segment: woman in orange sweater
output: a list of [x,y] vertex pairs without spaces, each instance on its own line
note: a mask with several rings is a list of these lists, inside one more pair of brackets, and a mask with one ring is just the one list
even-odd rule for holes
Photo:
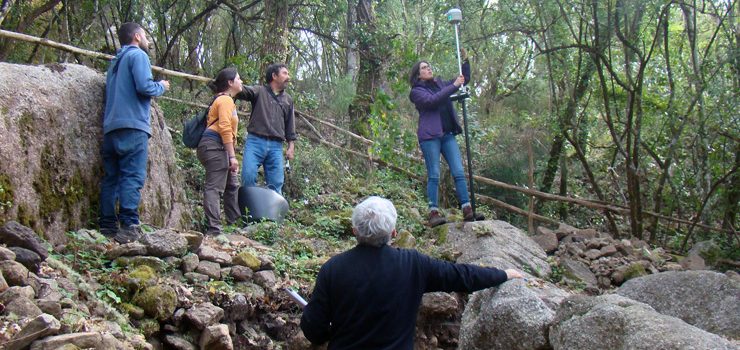
[[220,200],[223,195],[223,203],[227,224],[234,224],[239,218],[238,197],[239,181],[237,177],[237,170],[239,166],[235,153],[235,146],[238,123],[238,118],[233,97],[242,91],[242,82],[235,68],[225,68],[219,72],[216,78],[210,84],[216,95],[210,107],[207,120],[207,127],[197,147],[197,156],[205,169],[205,183],[203,205],[208,227],[206,234],[217,235],[221,233]]

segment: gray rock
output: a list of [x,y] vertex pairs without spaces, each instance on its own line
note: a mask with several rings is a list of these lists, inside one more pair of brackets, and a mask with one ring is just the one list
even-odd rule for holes
[[590,286],[597,286],[597,281],[596,277],[591,271],[588,266],[578,261],[566,258],[560,261],[560,264],[564,271],[563,273],[565,279],[575,282],[582,282]]
[[221,279],[221,267],[218,263],[210,261],[201,260],[196,268],[196,272],[206,275],[216,280]]
[[[53,70],[46,66],[21,65],[0,63],[0,96],[10,96],[0,101],[0,121],[3,136],[0,140],[0,152],[3,156],[0,172],[8,177],[19,201],[6,211],[7,217],[19,217],[22,210],[34,226],[35,231],[44,233],[44,237],[54,246],[64,244],[67,240],[65,233],[69,227],[82,227],[89,219],[90,211],[98,200],[98,188],[101,167],[100,146],[105,86],[105,75],[86,66],[71,64],[55,64]],[[190,222],[190,208],[184,191],[185,187],[181,174],[177,169],[174,144],[161,111],[154,100],[150,110],[152,135],[149,140],[147,177],[141,192],[141,221],[160,227],[179,227]],[[67,193],[52,210],[43,211],[42,208],[49,208],[47,195],[51,192],[60,195]],[[43,88],[33,88],[33,81],[44,81]]]
[[61,324],[54,316],[47,314],[41,314],[29,322],[16,334],[13,337],[5,346],[8,349],[24,349],[34,341],[47,336],[57,334],[61,328]]
[[599,237],[599,233],[594,229],[580,229],[575,231],[574,236],[575,237],[582,240],[591,239]]
[[24,286],[28,285],[29,271],[25,266],[15,261],[6,260],[4,261],[0,261],[0,271],[5,279],[8,285],[13,286]]
[[9,288],[9,286],[2,274],[1,272],[0,274],[0,293],[1,293],[5,291]]
[[200,342],[199,340],[200,349],[217,350],[233,350],[233,344],[229,332],[228,326],[221,324],[219,325],[209,326],[201,333]]
[[531,238],[548,254],[554,252],[558,247],[558,242],[557,235],[553,232],[548,230],[548,232],[539,233]]
[[11,250],[5,247],[1,246],[0,247],[0,261],[5,260],[15,260],[15,253]]
[[496,267],[500,269],[513,268],[530,271],[534,275],[540,277],[547,277],[551,272],[545,251],[522,231],[503,221],[477,221],[463,224],[461,229],[454,225],[448,225],[447,244],[454,251],[458,251],[462,253],[456,262]]
[[199,350],[196,346],[185,339],[177,335],[173,334],[167,334],[164,338],[164,343],[170,346],[176,350]]
[[11,247],[7,249],[12,250],[15,255],[15,261],[20,263],[27,268],[30,272],[38,273],[41,266],[41,257],[33,251],[25,248],[17,247]]
[[196,231],[189,230],[187,231],[180,232],[180,235],[186,239],[188,243],[188,252],[197,252],[202,244],[203,238],[203,234]]
[[61,300],[64,296],[61,292],[59,284],[57,280],[42,278],[37,278],[36,298],[57,301]]
[[458,301],[453,295],[443,292],[433,292],[431,293],[425,293],[422,298],[421,304],[419,309],[419,313],[427,317],[443,317],[441,318],[452,316],[457,312],[459,305]]
[[168,256],[163,259],[163,261],[173,268],[179,268],[182,264],[182,258],[177,257],[173,256]]
[[740,339],[740,282],[732,279],[723,274],[710,271],[685,271],[681,272],[665,272],[632,279],[624,283],[616,292],[621,295],[648,304],[660,313],[679,318],[692,325],[712,333],[722,335],[729,338]]
[[206,260],[226,265],[230,265],[232,263],[232,259],[230,255],[225,252],[219,251],[208,246],[201,246],[198,252],[198,255],[201,260]]
[[560,240],[567,236],[574,234],[578,229],[569,225],[561,223],[559,226],[555,231],[558,240]]
[[269,289],[273,289],[277,282],[277,278],[272,270],[262,270],[264,271],[259,271],[254,274],[254,279],[256,283],[265,288]]
[[474,293],[465,309],[461,323],[459,349],[485,350],[503,349],[547,349],[549,345],[548,336],[548,328],[555,315],[555,309],[569,294],[550,284],[545,283],[539,286],[528,286],[527,282],[520,280],[511,280],[496,288],[491,288]]
[[224,320],[234,322],[238,322],[242,320],[247,319],[253,312],[253,310],[245,295],[240,293],[236,293],[228,300],[224,302],[222,306],[224,310]]
[[4,243],[9,247],[21,247],[32,251],[39,255],[44,261],[48,256],[48,250],[43,246],[42,242],[38,236],[33,230],[14,221],[9,221],[0,228],[0,243]]
[[611,244],[604,246],[600,249],[602,257],[603,256],[611,256],[617,253],[618,251],[615,245]]
[[550,329],[549,339],[553,349],[579,349],[583,350],[620,349],[728,349],[738,349],[733,344],[717,335],[709,333],[686,323],[677,318],[660,314],[647,305],[621,296],[612,294],[595,297],[575,296],[564,300]]
[[188,240],[173,230],[163,229],[151,233],[142,235],[140,241],[147,249],[147,254],[150,255],[162,258],[172,256],[181,257],[187,252],[188,246]]
[[713,266],[716,264],[717,260],[722,254],[720,246],[716,242],[709,240],[695,243],[689,251],[687,255],[697,255],[703,258],[704,262],[709,266]]
[[195,272],[188,272],[184,274],[185,279],[190,283],[207,282],[210,280],[210,277],[204,274],[199,273]]
[[224,310],[208,302],[194,305],[193,307],[186,311],[185,318],[194,326],[198,329],[202,330],[219,322],[224,317]]
[[231,267],[222,267],[220,270],[220,275],[222,278],[226,277],[231,276]]
[[234,265],[231,270],[231,275],[234,279],[234,280],[238,282],[251,280],[253,277],[254,272],[249,267]]
[[109,348],[104,348],[103,339],[100,333],[96,332],[86,332],[84,333],[73,333],[54,336],[35,341],[31,346],[30,350],[56,350],[68,344],[74,345],[78,348],[83,349],[109,350]]
[[681,267],[687,270],[706,270],[707,267],[703,258],[695,253],[690,253],[688,256],[680,260]]
[[584,253],[584,257],[590,260],[595,260],[602,256],[602,252],[600,250],[596,249],[590,249]]
[[122,267],[127,267],[130,269],[139,266],[143,265],[148,266],[152,268],[158,272],[164,272],[169,268],[168,264],[161,259],[157,257],[149,256],[139,256],[127,257],[123,256],[115,259],[116,264]]
[[35,299],[35,292],[32,287],[28,286],[24,286],[22,287],[18,286],[14,286],[10,287],[0,295],[0,303],[7,304],[11,301],[19,297],[23,297],[29,299]]
[[53,316],[58,319],[62,318],[62,313],[61,302],[57,301],[45,299],[36,300],[36,304],[44,313],[49,314]]
[[261,299],[265,297],[266,293],[264,289],[260,286],[254,283],[250,282],[239,282],[234,285],[234,290],[245,295],[249,299]]
[[34,318],[44,313],[38,308],[32,300],[21,296],[20,296],[6,303],[4,313],[7,315],[14,314],[21,318]]
[[274,270],[275,268],[274,262],[273,262],[271,257],[267,255],[261,255],[257,257],[260,261],[260,270]]
[[126,256],[138,256],[147,254],[147,249],[145,245],[137,241],[125,244],[117,245],[106,252],[106,257],[111,260],[114,260],[119,257]]
[[196,267],[197,268],[200,261],[197,255],[192,253],[188,253],[183,257],[182,261],[182,265],[181,267],[182,271],[186,273],[195,271]]

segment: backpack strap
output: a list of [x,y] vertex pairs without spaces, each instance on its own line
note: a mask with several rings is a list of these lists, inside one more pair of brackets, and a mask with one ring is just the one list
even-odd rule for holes
[[[220,93],[215,96],[214,97],[212,101],[209,105],[208,109],[210,110],[210,109],[217,98],[223,95],[225,95],[225,93]],[[217,114],[217,118],[211,123],[207,125],[206,129],[215,124],[220,118],[219,114],[218,116]]]

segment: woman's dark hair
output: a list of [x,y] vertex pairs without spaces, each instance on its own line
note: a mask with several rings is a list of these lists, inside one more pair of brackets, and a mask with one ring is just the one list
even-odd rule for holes
[[128,22],[121,25],[118,30],[118,36],[120,45],[123,46],[128,45],[132,43],[134,39],[134,35],[136,34],[138,30],[143,28],[139,24],[131,22]]
[[209,88],[215,93],[220,93],[226,91],[229,87],[229,81],[232,81],[236,78],[237,72],[236,68],[232,67],[228,67],[221,70],[218,74],[215,79],[208,83]]
[[423,63],[430,64],[426,61],[419,61],[413,65],[410,72],[409,79],[410,86],[413,88],[417,83],[419,79],[420,69],[421,64]]
[[287,68],[285,64],[271,64],[266,68],[265,79],[266,83],[271,83],[273,79],[273,74],[278,75],[279,75],[281,69],[283,68]]

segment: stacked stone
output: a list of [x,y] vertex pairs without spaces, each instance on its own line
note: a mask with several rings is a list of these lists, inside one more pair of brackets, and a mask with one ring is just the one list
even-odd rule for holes
[[698,257],[685,258],[666,253],[662,248],[652,249],[647,242],[637,239],[615,239],[605,232],[599,232],[593,229],[579,229],[562,223],[556,230],[551,230],[545,227],[539,227],[536,235],[532,237],[547,253],[554,256],[562,269],[564,282],[572,287],[581,288],[591,294],[597,294],[617,286],[632,278],[665,271],[680,271],[686,269],[705,269],[703,264],[687,264],[692,259],[702,259]]
[[[235,343],[248,348],[271,349],[278,347],[272,340],[287,340],[298,332],[297,318],[277,309],[288,300],[280,300],[279,282],[274,272],[274,265],[270,258],[255,252],[270,249],[239,235],[224,235],[216,239],[205,239],[201,233],[192,231],[180,232],[164,229],[144,234],[139,241],[121,245],[108,241],[95,230],[78,230],[66,248],[60,247],[62,255],[83,253],[103,255],[122,270],[113,274],[105,286],[84,279],[61,262],[49,257],[49,250],[32,230],[12,221],[0,229],[0,240],[7,248],[0,246],[0,306],[3,315],[20,320],[5,336],[12,349],[55,349],[62,344],[71,344],[81,348],[110,349],[151,349],[165,347],[179,349],[233,349]],[[267,299],[276,303],[274,312],[258,314]],[[101,298],[118,299],[120,312],[101,301]],[[122,331],[121,326],[130,323],[141,331],[142,335]]]

